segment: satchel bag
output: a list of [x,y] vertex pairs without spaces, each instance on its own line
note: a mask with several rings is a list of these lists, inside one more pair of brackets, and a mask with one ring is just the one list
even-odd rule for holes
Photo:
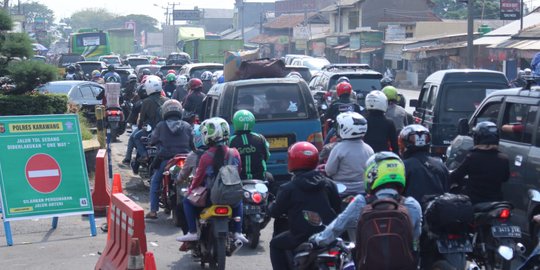
[[188,195],[188,199],[194,206],[199,207],[203,207],[207,204],[206,203],[208,192],[207,188],[203,186],[199,186],[191,191],[192,192]]

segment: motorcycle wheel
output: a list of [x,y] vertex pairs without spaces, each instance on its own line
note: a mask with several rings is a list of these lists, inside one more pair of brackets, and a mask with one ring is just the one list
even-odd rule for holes
[[226,244],[225,237],[217,237],[215,240],[213,248],[213,253],[214,257],[212,262],[210,264],[210,268],[213,269],[220,270],[224,270],[225,268],[226,256]]
[[259,243],[260,235],[260,223],[250,223],[251,226],[250,227],[248,232],[247,237],[249,241],[249,248],[252,249],[256,249]]
[[456,268],[449,264],[447,261],[443,260],[439,260],[434,263],[430,269],[433,270],[456,270]]

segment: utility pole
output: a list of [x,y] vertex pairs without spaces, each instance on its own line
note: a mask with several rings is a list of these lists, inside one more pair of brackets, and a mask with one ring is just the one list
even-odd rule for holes
[[523,28],[523,24],[524,10],[524,2],[525,1],[521,0],[520,5],[520,32]]
[[245,31],[244,12],[245,9],[244,4],[245,6],[244,0],[241,0],[241,15],[240,13],[241,21],[241,33],[243,44],[245,44]]
[[473,1],[475,0],[468,0],[467,3],[467,57],[467,67],[470,68],[474,68],[474,32],[473,5]]
[[[304,0],[303,7],[304,5],[304,29],[307,31],[309,31],[308,26],[308,18],[307,7],[308,5],[307,0]],[[305,55],[309,55],[309,52],[307,44],[308,44],[308,39],[306,36],[305,42],[305,46],[304,53]]]

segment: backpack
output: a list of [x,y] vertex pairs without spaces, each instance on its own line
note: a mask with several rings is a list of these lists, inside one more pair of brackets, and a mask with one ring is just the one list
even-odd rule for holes
[[233,153],[231,149],[229,149],[227,163],[222,166],[216,174],[213,182],[209,185],[210,189],[210,197],[212,204],[225,205],[229,205],[234,206],[241,202],[243,197],[243,190],[241,178],[240,178],[237,165],[233,165]]
[[469,224],[473,222],[474,214],[473,206],[468,196],[459,194],[446,193],[439,196],[429,203],[425,211],[425,220],[429,227],[429,230],[435,233],[459,233],[468,231]]
[[400,196],[393,198],[385,198],[367,197],[368,204],[364,208],[360,219],[357,226],[356,239],[356,264],[359,270],[368,270],[372,269],[385,270],[411,270],[416,269],[415,259],[412,253],[413,245],[413,230],[407,208],[403,204],[404,198]]

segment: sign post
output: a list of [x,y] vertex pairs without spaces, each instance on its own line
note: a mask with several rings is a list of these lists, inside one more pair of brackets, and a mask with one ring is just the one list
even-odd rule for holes
[[500,0],[500,19],[503,20],[515,20],[520,19],[521,15],[521,5],[520,0]]
[[0,172],[0,196],[1,208],[8,245],[13,245],[9,221],[16,220],[53,217],[52,227],[56,228],[60,216],[88,214],[92,236],[96,235],[93,207],[91,197],[79,123],[76,115],[38,115],[36,116],[12,116],[0,117]]

